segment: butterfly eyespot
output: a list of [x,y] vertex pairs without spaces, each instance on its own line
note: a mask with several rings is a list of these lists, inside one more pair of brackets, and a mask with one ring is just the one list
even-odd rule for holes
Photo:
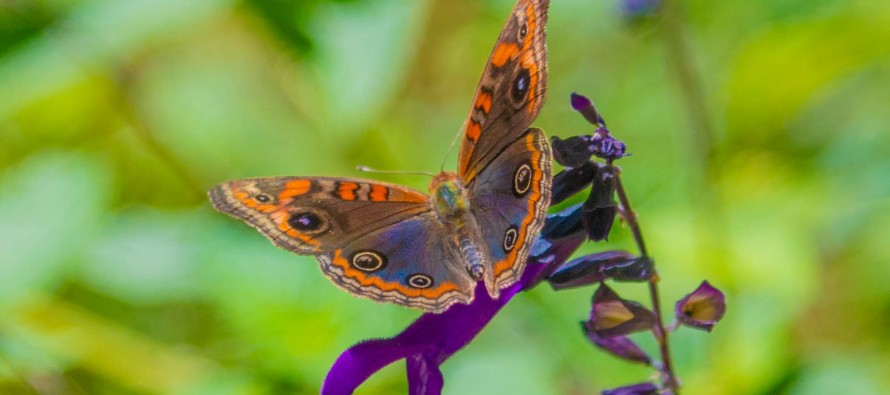
[[523,197],[531,189],[532,173],[529,163],[522,163],[516,170],[514,174],[513,189],[514,194],[518,197]]
[[386,266],[387,261],[384,255],[372,250],[365,250],[361,251],[358,251],[352,254],[350,261],[353,267],[363,271],[370,272],[380,270]]
[[259,194],[254,197],[254,201],[255,200],[260,203],[267,203],[271,201],[271,198],[267,195],[263,194]]
[[516,226],[512,226],[507,229],[504,237],[503,244],[503,248],[505,252],[509,252],[515,247],[517,239],[518,234]]
[[316,212],[305,210],[307,211],[295,211],[290,213],[287,223],[291,228],[305,234],[315,234],[323,232],[327,230],[328,224],[326,220]]
[[520,103],[524,101],[527,95],[529,90],[530,74],[527,69],[521,69],[520,71],[513,81],[511,92],[512,99],[516,102]]
[[519,39],[520,41],[524,40],[528,32],[528,27],[527,23],[523,23],[519,31]]
[[422,274],[414,274],[408,277],[407,282],[409,286],[414,288],[423,289],[427,288],[433,285],[433,279],[429,276]]

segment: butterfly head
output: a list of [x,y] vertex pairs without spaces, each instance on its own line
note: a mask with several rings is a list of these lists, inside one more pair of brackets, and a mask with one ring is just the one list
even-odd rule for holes
[[460,218],[469,208],[469,203],[465,187],[461,184],[457,175],[453,173],[442,172],[433,179],[430,186],[430,191],[434,208],[439,216],[443,218]]

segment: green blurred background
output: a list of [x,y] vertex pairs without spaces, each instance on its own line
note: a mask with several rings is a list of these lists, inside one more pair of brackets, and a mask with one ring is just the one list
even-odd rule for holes
[[[436,171],[464,117],[484,63],[513,1],[137,0],[0,0],[0,394],[251,394],[314,393],[339,352],[361,339],[394,335],[420,313],[351,297],[324,278],[313,259],[278,250],[251,228],[211,210],[204,193],[211,185],[234,178],[279,175],[361,175],[353,169],[357,163],[385,169]],[[548,101],[535,125],[563,137],[592,131],[567,105],[572,90],[591,96],[633,155],[622,161],[625,182],[661,272],[666,309],[705,278],[728,293],[728,314],[712,335],[684,329],[670,338],[685,394],[890,394],[890,239],[890,4],[882,0],[686,1],[668,4],[657,17],[632,20],[621,13],[619,0],[553,0],[549,23],[550,77]],[[579,331],[593,288],[559,292],[543,286],[517,297],[474,342],[443,365],[447,394],[585,394],[646,379],[652,370],[618,361],[589,345]],[[373,377],[359,392],[373,394],[405,392],[404,363],[396,363]],[[608,243],[584,245],[583,252],[633,247],[625,229],[617,225]],[[372,175],[426,190],[425,177]],[[623,296],[646,299],[645,286],[618,284]]]

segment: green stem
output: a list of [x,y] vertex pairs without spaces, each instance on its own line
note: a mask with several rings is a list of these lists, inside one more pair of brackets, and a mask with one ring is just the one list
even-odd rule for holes
[[[653,329],[653,333],[659,345],[659,349],[662,361],[663,384],[671,390],[674,395],[679,395],[679,384],[673,371],[673,366],[669,348],[668,333],[664,326],[657,284],[659,280],[658,274],[654,272],[648,283],[652,306],[656,319],[656,324]],[[649,258],[643,238],[641,229],[620,178],[620,169],[615,166],[615,176],[614,180],[617,194],[620,204],[618,212],[630,229],[642,257]]]

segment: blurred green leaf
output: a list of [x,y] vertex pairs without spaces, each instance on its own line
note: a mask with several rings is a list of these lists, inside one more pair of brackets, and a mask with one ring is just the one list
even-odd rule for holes
[[104,218],[104,209],[109,196],[108,174],[102,162],[77,153],[48,152],[32,157],[15,167],[8,169],[0,177],[3,189],[0,193],[0,306],[7,308],[39,293],[49,291],[69,273],[71,262],[82,252],[84,247],[93,242],[97,226]]
[[727,124],[734,137],[761,144],[774,144],[782,141],[780,134],[785,124],[819,92],[832,86],[833,82],[861,71],[877,60],[890,55],[890,12],[883,8],[874,8],[870,1],[846,2],[842,11],[828,17],[819,15],[806,19],[766,27],[740,49],[728,79],[726,90],[727,104]]

